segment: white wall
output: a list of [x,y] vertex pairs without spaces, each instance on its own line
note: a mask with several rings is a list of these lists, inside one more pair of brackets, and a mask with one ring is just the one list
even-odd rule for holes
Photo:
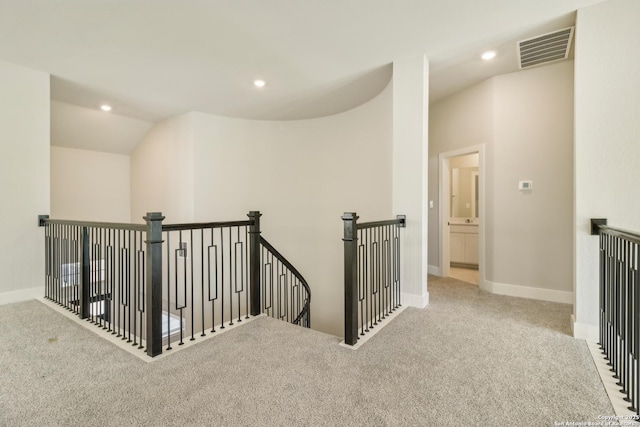
[[112,112],[104,112],[96,108],[87,108],[51,100],[51,144],[55,146],[119,154],[129,154],[144,137],[151,128],[153,123],[116,114]]
[[428,302],[427,281],[427,252],[428,236],[427,202],[426,198],[427,188],[429,105],[429,63],[425,56],[419,55],[394,61],[393,80],[393,212],[407,216],[406,227],[401,240],[401,261],[402,303],[423,308]]
[[260,210],[263,214],[261,221],[263,236],[288,258],[305,277],[312,289],[312,328],[343,336],[343,224],[341,217],[344,212],[356,211],[364,221],[394,218],[391,207],[392,93],[390,85],[383,93],[368,103],[346,113],[310,120],[278,122],[232,119],[199,113],[190,114],[194,125],[195,221],[244,219],[250,210]]
[[129,156],[92,151],[51,146],[51,218],[77,220],[109,222],[130,222],[130,165]]
[[38,227],[38,214],[49,214],[49,74],[0,61],[0,142],[0,193],[2,200],[0,207],[0,234],[2,241],[0,248],[0,269],[2,276],[0,283],[0,304],[44,295],[44,230]]
[[[572,241],[571,236],[572,210],[573,78],[573,61],[560,63],[496,77],[459,93],[431,107],[430,154],[433,164],[439,153],[479,144],[486,144],[486,218],[481,218],[485,225],[485,288],[497,292],[567,302],[572,302]],[[526,193],[518,191],[518,180],[533,180],[533,191]],[[429,199],[438,200],[438,187],[431,186]],[[438,230],[438,215],[431,215],[431,230]],[[430,264],[439,266],[439,260],[431,250]],[[437,172],[430,170],[431,180],[438,180]],[[437,234],[431,233],[431,242],[437,241]]]
[[575,102],[575,294],[576,336],[593,339],[597,337],[598,309],[598,238],[589,235],[590,218],[607,218],[609,225],[640,232],[640,191],[637,184],[640,159],[638,152],[640,133],[640,85],[640,58],[633,54],[633,47],[640,44],[640,2],[633,0],[610,0],[578,11],[576,41]]
[[453,95],[438,103],[431,105],[429,113],[429,184],[428,188],[429,200],[434,201],[434,208],[429,208],[429,265],[438,268],[440,264],[439,235],[440,213],[439,198],[439,172],[438,154],[463,148],[482,144],[486,144],[487,156],[491,155],[494,128],[493,123],[493,80],[488,80]]
[[185,114],[162,122],[155,125],[133,151],[130,156],[131,166],[131,222],[136,223],[144,223],[143,218],[147,212],[162,212],[166,218],[164,223],[172,223],[191,222],[194,218],[194,170],[191,114]]
[[[487,210],[488,260],[487,273],[493,282],[554,290],[572,293],[572,248],[573,170],[572,166],[573,140],[573,61],[560,63],[494,78],[494,128],[493,155],[490,159],[487,192],[491,197]],[[533,190],[529,192],[518,191],[519,180],[533,180]],[[571,296],[566,302],[573,301]]]

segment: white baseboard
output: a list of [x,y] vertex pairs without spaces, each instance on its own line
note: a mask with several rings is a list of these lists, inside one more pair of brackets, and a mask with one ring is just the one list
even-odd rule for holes
[[409,306],[419,308],[424,308],[428,305],[429,301],[429,294],[430,293],[426,292],[422,295],[418,295],[405,293],[401,293],[401,304]]
[[581,339],[594,343],[598,343],[599,339],[599,330],[597,325],[586,324],[586,323],[575,322],[575,317],[573,314],[571,317],[572,331],[574,338]]
[[356,344],[352,346],[347,344],[342,340],[339,345],[349,349],[356,350],[366,343],[370,339],[392,321],[396,317],[407,308],[406,304],[405,306],[400,307],[395,311],[386,316],[384,320],[378,322],[378,326],[374,329],[370,329],[364,336],[360,336]]
[[[614,374],[611,370],[606,360],[599,347],[596,343],[586,342],[601,379],[618,419],[612,417],[610,425],[619,425],[638,426],[635,412],[629,409],[629,403],[624,400],[625,396],[618,384],[618,379],[614,379]],[[608,425],[604,421],[602,425]]]
[[[143,351],[136,346],[132,346],[130,342],[128,343],[102,328],[98,327],[87,319],[81,319],[77,314],[50,300],[40,297],[37,300],[65,317],[129,353],[148,363],[168,357],[177,352],[202,342],[219,336],[224,333],[237,327],[241,327],[259,318],[266,316],[264,313],[257,316],[252,316],[248,319],[243,319],[243,324],[236,321],[233,325],[229,322],[225,323],[225,328],[221,329],[218,324],[215,328],[218,328],[216,333],[208,333],[207,336],[193,341],[189,340],[185,340],[183,345],[175,345],[171,351],[167,351],[163,349],[162,353],[152,358],[147,356],[145,351]],[[141,339],[141,345],[146,345],[145,341]]]
[[2,305],[35,299],[43,297],[44,293],[44,287],[38,287],[34,288],[31,288],[13,291],[0,293],[0,305]]
[[428,265],[428,274],[436,276],[441,277],[441,270],[439,266]]
[[480,283],[480,289],[496,294],[534,299],[569,304],[574,304],[574,293],[572,292],[554,290],[515,285],[498,283],[485,280]]

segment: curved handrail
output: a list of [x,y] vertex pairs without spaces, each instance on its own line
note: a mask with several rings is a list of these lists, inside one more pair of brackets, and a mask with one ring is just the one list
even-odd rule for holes
[[297,278],[306,290],[306,297],[304,307],[291,323],[299,325],[302,319],[307,315],[307,321],[305,327],[310,327],[309,323],[310,321],[308,314],[309,314],[310,310],[311,290],[308,284],[300,272],[279,252],[267,241],[264,237],[260,236],[260,244],[266,248],[270,252],[286,267],[291,271],[293,275]]

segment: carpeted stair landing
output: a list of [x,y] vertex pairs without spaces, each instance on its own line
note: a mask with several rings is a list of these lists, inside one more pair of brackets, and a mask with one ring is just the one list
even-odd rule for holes
[[339,347],[339,338],[264,317],[157,361],[147,364],[36,301],[0,306],[0,426],[126,426],[130,425],[297,426],[553,426],[555,422],[598,422],[598,416],[614,414],[584,341],[576,340],[568,334],[571,306],[488,294],[462,281],[429,278],[431,304],[424,310],[409,308],[357,351]]

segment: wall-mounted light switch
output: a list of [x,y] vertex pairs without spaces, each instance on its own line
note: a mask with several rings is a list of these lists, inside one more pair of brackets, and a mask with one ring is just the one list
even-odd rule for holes
[[532,187],[533,181],[529,180],[527,181],[519,181],[519,190],[524,191],[528,191],[532,190]]
[[178,250],[178,257],[185,258],[187,258],[187,242],[180,242],[180,246]]
[[431,200],[429,202],[429,208],[432,208],[430,209],[434,208],[434,202],[435,201]]

